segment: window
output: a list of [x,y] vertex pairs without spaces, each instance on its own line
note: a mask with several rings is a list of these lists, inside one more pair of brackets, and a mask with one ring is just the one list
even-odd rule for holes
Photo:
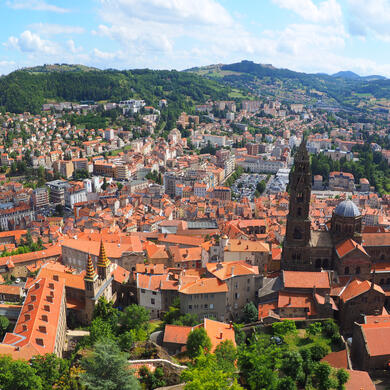
[[192,305],[189,305],[188,308],[190,310],[192,310]]
[[154,291],[152,291],[152,294],[154,295],[158,294]]
[[301,217],[300,216],[302,215],[302,211],[301,207],[298,207],[297,212],[297,216]]
[[349,267],[345,267],[344,274],[347,275],[350,273]]
[[141,289],[141,293],[145,293],[145,289]]
[[295,239],[302,239],[302,233],[299,228],[296,227],[294,230],[293,237]]
[[151,298],[151,304],[154,305],[155,303],[155,299],[153,298]]
[[204,304],[204,308],[207,309],[208,309],[208,304]]
[[321,268],[321,259],[316,259],[315,266],[317,268]]
[[210,307],[211,310],[212,308],[213,310],[214,306],[211,302]]
[[356,268],[356,274],[360,274],[361,272],[361,270],[359,266],[357,267]]

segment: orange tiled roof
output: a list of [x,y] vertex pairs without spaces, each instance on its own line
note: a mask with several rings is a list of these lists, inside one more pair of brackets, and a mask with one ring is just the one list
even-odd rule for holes
[[218,279],[213,277],[214,278],[202,278],[184,285],[179,289],[180,293],[187,294],[193,294],[214,293],[223,293],[228,291],[228,287],[226,283],[222,282]]
[[[60,280],[56,281],[43,278],[38,278],[35,282],[29,289],[25,301],[14,329],[13,333],[6,333],[2,344],[0,344],[0,351],[5,353],[10,353],[13,357],[18,356],[19,359],[24,359],[28,360],[33,356],[39,354],[53,353],[56,341],[57,329],[62,303],[64,299],[65,289],[64,281]],[[51,310],[45,310],[45,306],[49,306]],[[47,315],[47,321],[42,317]],[[12,344],[13,351],[9,348]],[[50,297],[51,303],[47,298]],[[41,344],[38,340],[42,340]],[[8,349],[8,352],[4,351]]]
[[369,256],[363,247],[363,246],[351,239],[348,239],[336,245],[336,252],[338,256],[340,259],[355,250],[357,250],[367,257],[369,257]]
[[362,324],[361,329],[364,335],[369,356],[375,356],[390,355],[390,343],[382,341],[390,339],[390,323],[372,323],[370,324]]
[[327,272],[312,272],[290,271],[283,271],[283,279],[285,288],[312,288],[316,287],[318,289],[330,289],[330,284],[328,274]]
[[236,261],[234,262],[210,263],[206,264],[207,270],[220,280],[226,280],[230,278],[235,276],[252,275],[259,275],[258,266],[253,266],[249,264],[244,261]]
[[170,325],[166,325],[165,328],[164,333],[164,337],[163,342],[166,343],[173,343],[185,345],[187,342],[188,336],[193,329],[193,327],[186,326]]
[[345,302],[346,302],[370,290],[370,288],[373,287],[375,290],[383,294],[385,294],[383,290],[380,286],[375,284],[373,286],[371,281],[365,280],[363,281],[358,279],[354,279],[354,280],[347,284],[347,285],[344,290],[341,291],[340,298]]

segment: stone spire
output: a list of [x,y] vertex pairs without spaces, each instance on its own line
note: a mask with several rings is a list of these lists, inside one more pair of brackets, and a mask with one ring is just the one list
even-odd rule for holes
[[110,264],[110,260],[108,259],[106,255],[105,250],[103,243],[103,241],[101,241],[99,256],[97,264],[97,267],[106,268],[108,268]]
[[90,254],[89,253],[87,262],[86,273],[84,279],[85,280],[90,281],[94,281],[97,277]]

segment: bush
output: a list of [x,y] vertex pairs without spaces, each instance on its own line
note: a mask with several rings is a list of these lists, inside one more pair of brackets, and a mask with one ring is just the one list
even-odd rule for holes
[[331,351],[329,346],[325,344],[316,343],[310,347],[310,352],[311,356],[314,361],[318,361],[320,360],[327,355]]
[[274,335],[277,336],[283,336],[291,332],[296,332],[296,326],[294,321],[290,320],[285,320],[281,322],[272,323],[272,330]]

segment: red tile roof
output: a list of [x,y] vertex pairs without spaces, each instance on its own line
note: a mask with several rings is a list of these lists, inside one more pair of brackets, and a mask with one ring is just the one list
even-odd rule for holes
[[249,264],[244,261],[236,261],[234,262],[210,263],[206,263],[207,271],[209,272],[219,279],[222,280],[226,280],[231,278],[235,276],[254,275],[259,275],[258,266],[253,266]]
[[285,288],[312,288],[316,287],[318,289],[329,289],[330,285],[328,273],[324,271],[322,272],[312,272],[290,271],[283,271],[283,279]]
[[366,371],[348,370],[347,371],[349,375],[349,379],[345,386],[345,390],[375,390],[376,388],[369,375]]
[[343,242],[338,244],[335,249],[337,254],[340,259],[355,250],[359,251],[359,252],[367,257],[369,257],[369,256],[363,247],[363,246],[351,239],[348,239]]
[[336,352],[332,352],[327,355],[322,359],[321,358],[321,362],[325,362],[329,363],[332,367],[338,368],[342,368],[347,369],[348,367],[347,350],[346,349]]
[[163,342],[166,343],[173,343],[185,345],[187,341],[188,336],[193,329],[193,327],[186,326],[170,325],[166,325],[165,328],[164,333],[164,337]]
[[361,327],[366,343],[367,353],[368,351],[369,356],[377,356],[390,355],[390,343],[383,341],[390,339],[390,323],[371,323],[369,324],[362,324]]
[[[368,291],[369,291],[372,286],[372,282],[371,282],[367,280],[363,281],[358,279],[354,279],[354,280],[347,284],[347,285],[344,290],[341,291],[340,298],[345,302],[354,298]],[[380,293],[384,294],[384,292],[382,288],[378,285],[374,284],[373,286],[374,290],[378,291]]]
[[184,285],[179,289],[180,293],[187,294],[193,294],[214,293],[223,293],[228,291],[228,287],[227,284],[214,277],[212,278],[202,278]]

